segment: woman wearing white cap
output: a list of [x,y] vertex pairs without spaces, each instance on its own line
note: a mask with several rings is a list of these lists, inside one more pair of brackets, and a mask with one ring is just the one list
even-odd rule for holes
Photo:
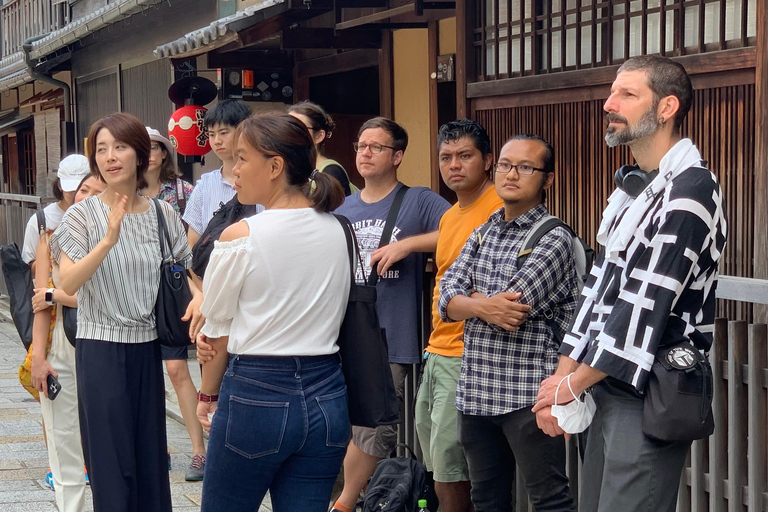
[[[184,477],[188,481],[202,481],[205,462],[205,450],[202,428],[196,416],[197,398],[197,390],[192,380],[187,363],[187,347],[173,348],[161,346],[162,359],[165,361],[168,375],[172,383],[177,396],[179,405],[193,447],[193,457]],[[151,149],[148,169],[145,175],[147,186],[140,190],[141,194],[148,197],[155,197],[171,204],[179,215],[183,215],[186,203],[193,191],[193,186],[180,178],[176,162],[176,153],[170,141],[154,128],[146,127],[151,143]]]
[[[62,160],[56,173],[56,177],[51,186],[53,195],[58,200],[44,208],[45,219],[46,223],[45,230],[56,230],[67,208],[73,204],[77,187],[85,177],[90,174],[88,159],[84,155],[74,154],[68,156]],[[22,251],[22,258],[27,264],[34,265],[40,237],[40,231],[36,219],[36,215],[32,215],[27,223]]]

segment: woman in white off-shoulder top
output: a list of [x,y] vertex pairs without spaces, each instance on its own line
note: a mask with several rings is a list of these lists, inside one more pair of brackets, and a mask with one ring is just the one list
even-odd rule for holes
[[251,512],[257,509],[269,489],[274,511],[326,512],[350,435],[345,386],[336,343],[349,295],[350,267],[344,232],[339,222],[329,213],[343,202],[344,194],[334,178],[314,172],[315,148],[305,125],[289,115],[265,114],[247,119],[239,126],[235,172],[238,200],[244,204],[264,204],[267,210],[227,228],[215,246],[204,281],[204,301],[201,309],[207,319],[200,336],[215,348],[215,357],[203,365],[203,381],[199,395],[198,416],[210,434],[203,489],[202,511]]

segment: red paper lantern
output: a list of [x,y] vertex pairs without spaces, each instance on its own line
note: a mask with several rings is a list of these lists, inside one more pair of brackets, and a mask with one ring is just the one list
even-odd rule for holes
[[169,121],[168,128],[169,138],[174,148],[179,154],[187,156],[198,156],[207,154],[211,149],[209,143],[207,134],[203,127],[203,122],[207,109],[201,106],[187,105],[175,111],[172,115]]

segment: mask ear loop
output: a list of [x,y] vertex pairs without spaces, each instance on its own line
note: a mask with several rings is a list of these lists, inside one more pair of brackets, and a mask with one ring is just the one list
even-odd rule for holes
[[570,379],[573,374],[573,372],[566,377],[569,390],[576,401],[581,402],[583,401],[578,397],[577,397],[573,391],[571,386]]
[[[561,386],[564,381],[569,380],[570,376],[570,374],[567,376],[563,377],[556,387],[556,391],[554,399],[555,401],[554,405],[558,407],[557,399],[559,392],[559,390]],[[570,389],[570,384],[568,381],[568,385]],[[572,390],[571,393],[573,394]]]

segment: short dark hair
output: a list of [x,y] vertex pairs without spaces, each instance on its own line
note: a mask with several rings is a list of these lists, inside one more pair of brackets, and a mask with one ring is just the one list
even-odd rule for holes
[[315,210],[321,212],[330,212],[339,207],[344,201],[345,195],[338,180],[327,174],[319,172],[310,180],[316,161],[316,149],[309,132],[301,121],[289,114],[265,113],[249,117],[237,128],[237,138],[244,141],[254,149],[268,156],[279,156],[284,160],[286,181],[289,186],[298,188],[307,196]]
[[119,112],[107,115],[93,123],[89,132],[86,144],[91,172],[97,175],[104,181],[96,162],[96,142],[98,134],[102,129],[107,129],[116,140],[125,143],[136,151],[137,166],[137,188],[141,189],[147,186],[145,175],[148,168],[151,142],[147,131],[144,125],[138,118],[131,114]]
[[689,76],[681,64],[668,58],[657,55],[644,55],[630,58],[619,67],[617,75],[624,71],[646,71],[648,76],[647,83],[653,94],[656,104],[662,97],[674,96],[678,99],[680,106],[674,117],[674,130],[678,132],[691,107],[693,96],[693,87]]
[[464,118],[455,120],[442,125],[439,130],[437,140],[437,148],[439,153],[441,145],[448,142],[454,142],[466,137],[471,139],[475,147],[485,156],[492,153],[491,142],[488,133],[480,124],[475,121]]
[[393,140],[392,144],[396,151],[401,151],[405,152],[408,144],[408,135],[406,130],[400,125],[394,121],[385,117],[375,117],[365,122],[358,131],[358,139],[365,130],[379,128],[385,131]]
[[230,126],[235,128],[253,113],[247,104],[241,100],[235,99],[227,99],[219,102],[207,111],[203,121],[204,129],[208,130],[217,125]]
[[507,142],[514,140],[530,140],[540,142],[545,148],[543,167],[543,171],[547,173],[555,172],[555,155],[553,146],[547,141],[541,137],[534,134],[525,133],[512,136]]

